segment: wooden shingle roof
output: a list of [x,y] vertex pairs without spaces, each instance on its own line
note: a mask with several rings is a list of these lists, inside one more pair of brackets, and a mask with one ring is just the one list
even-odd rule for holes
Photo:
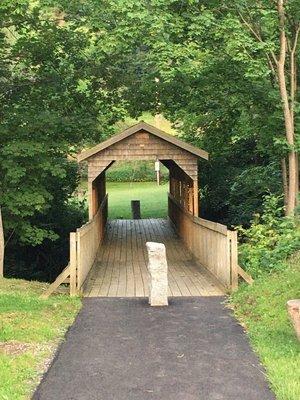
[[86,160],[96,154],[107,148],[140,131],[145,131],[180,148],[185,150],[192,154],[204,159],[208,160],[209,154],[205,151],[181,140],[176,137],[169,134],[153,126],[142,121],[132,126],[120,133],[113,136],[107,140],[97,145],[90,149],[84,151],[78,154],[77,158],[79,162]]

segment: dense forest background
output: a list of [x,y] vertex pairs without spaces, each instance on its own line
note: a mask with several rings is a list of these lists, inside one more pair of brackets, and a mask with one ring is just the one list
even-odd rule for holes
[[79,150],[107,138],[118,130],[119,123],[129,118],[139,118],[144,112],[166,116],[183,139],[210,152],[210,162],[200,163],[201,207],[203,217],[239,228],[241,236],[241,263],[255,275],[283,266],[282,261],[300,246],[299,230],[297,226],[299,174],[298,162],[300,115],[298,83],[300,76],[299,64],[300,0],[265,0],[255,1],[239,0],[227,1],[175,0],[102,0],[71,1],[57,0],[3,0],[0,5],[0,195],[6,241],[6,271],[8,275],[52,281],[68,259],[68,234],[86,220],[85,204],[74,197],[81,173],[74,158]]

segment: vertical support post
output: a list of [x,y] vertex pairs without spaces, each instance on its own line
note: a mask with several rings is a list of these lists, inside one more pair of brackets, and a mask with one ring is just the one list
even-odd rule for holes
[[160,171],[156,171],[156,175],[157,185],[160,186]]
[[0,208],[0,277],[3,277],[4,271],[4,250],[5,246],[4,239],[4,234],[2,218],[1,207]]
[[132,200],[131,203],[132,219],[141,219],[140,202],[140,200]]
[[77,294],[77,243],[76,236],[77,236],[75,232],[71,232],[70,235],[70,295],[73,296]]
[[231,277],[231,287],[232,291],[236,290],[238,287],[238,246],[237,231],[228,231],[229,238],[230,242],[230,257]]
[[198,189],[198,182],[197,180],[193,180],[193,188],[194,206],[194,216],[198,217],[199,215],[199,206]]
[[93,218],[93,188],[92,181],[89,180],[88,183],[88,200],[89,216],[89,220],[92,220]]
[[158,159],[157,159],[155,163],[155,167],[156,175],[157,184],[159,187],[160,183],[160,163]]

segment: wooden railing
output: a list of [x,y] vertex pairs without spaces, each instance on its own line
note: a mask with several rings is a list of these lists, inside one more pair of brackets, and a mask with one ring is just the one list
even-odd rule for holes
[[70,287],[70,295],[76,295],[81,293],[83,285],[96,259],[97,253],[105,233],[105,228],[107,220],[107,211],[108,200],[106,195],[93,219],[75,231],[70,233],[70,259],[69,263],[58,276],[55,280],[41,296],[42,298],[46,298],[52,294],[61,284],[69,283]]
[[178,234],[193,254],[199,263],[215,276],[222,285],[229,290],[233,290],[237,288],[238,282],[238,271],[237,246],[237,232],[228,230],[226,226],[216,223],[194,216],[182,208],[182,207],[170,193],[169,195],[169,217],[173,224]]
[[77,263],[77,290],[80,291],[84,282],[94,263],[97,255],[98,250],[104,236],[107,217],[107,195],[106,195],[100,206],[98,211],[91,221],[76,230],[77,251],[77,255],[76,259]]

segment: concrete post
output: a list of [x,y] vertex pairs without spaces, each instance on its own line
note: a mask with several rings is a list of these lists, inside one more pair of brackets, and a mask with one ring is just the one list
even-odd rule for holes
[[146,245],[148,253],[148,270],[150,275],[149,288],[149,304],[152,306],[164,306],[168,305],[168,270],[165,245],[161,243],[147,242]]

